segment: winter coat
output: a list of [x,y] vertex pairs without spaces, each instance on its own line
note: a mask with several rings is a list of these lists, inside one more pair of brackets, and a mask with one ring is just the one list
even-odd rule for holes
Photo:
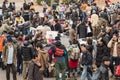
[[32,60],[29,66],[28,71],[28,80],[43,80],[42,72],[39,70],[41,66],[38,64],[33,60]]
[[33,57],[34,52],[33,47],[28,41],[25,41],[21,48],[21,54],[23,57],[23,61],[30,61]]
[[96,65],[99,67],[100,66],[102,62],[102,58],[105,56],[109,56],[110,52],[110,50],[109,52],[107,46],[103,45],[99,45],[98,43],[97,47],[96,60]]
[[103,39],[106,45],[107,45],[111,38],[111,34],[110,33],[106,33],[104,37],[103,35]]
[[104,64],[102,64],[99,69],[100,69],[100,73],[101,71],[99,79],[97,80],[109,80],[109,73],[108,66],[107,66]]
[[57,31],[61,33],[62,32],[62,28],[60,24],[58,23],[56,23],[54,27],[55,29],[55,31]]
[[70,29],[69,32],[69,40],[72,41],[76,38],[76,31],[74,29]]
[[92,65],[92,56],[88,50],[86,53],[83,53],[82,58],[82,65]]
[[43,71],[45,70],[45,64],[49,63],[48,62],[48,54],[46,50],[42,50],[38,52],[39,56],[40,56],[40,60],[41,66],[40,70]]
[[77,28],[77,33],[79,34],[79,38],[86,38],[87,34],[87,26],[84,25],[86,24],[80,24]]
[[[62,42],[57,41],[57,42],[53,44],[56,46],[52,47],[52,49],[54,54],[55,54],[56,50],[55,47],[56,47],[65,51],[66,51],[66,50],[65,46],[60,43]],[[61,56],[61,57],[54,55],[55,58],[54,61],[56,62],[60,62],[58,61],[62,62],[60,61],[65,62],[65,55]]]
[[71,16],[71,18],[73,22],[78,20],[78,13],[77,12],[73,12]]
[[[8,45],[7,44],[3,47],[2,56],[2,61],[3,61],[6,66],[7,64],[8,56],[9,54],[8,49]],[[16,58],[17,50],[15,45],[13,44],[12,43],[13,47],[13,51],[14,49],[13,53],[13,57],[12,60],[13,58],[13,63],[16,64]]]
[[106,12],[101,12],[100,15],[100,17],[108,21],[109,21],[108,16]]
[[[111,40],[110,40],[107,46],[111,49],[111,53],[110,51],[111,56],[113,56],[113,54],[115,42],[114,42]],[[117,56],[120,56],[120,42],[118,42],[117,45]]]

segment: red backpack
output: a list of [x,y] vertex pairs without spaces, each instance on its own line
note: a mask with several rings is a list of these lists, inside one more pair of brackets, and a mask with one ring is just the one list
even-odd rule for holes
[[62,57],[64,54],[64,50],[59,48],[55,47],[56,53],[55,51],[55,56]]
[[115,73],[117,76],[120,76],[120,65],[118,65]]

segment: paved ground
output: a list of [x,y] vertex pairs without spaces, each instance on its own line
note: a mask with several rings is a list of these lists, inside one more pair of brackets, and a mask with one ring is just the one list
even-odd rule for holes
[[[4,69],[4,71],[0,69],[0,80],[6,80],[6,73]],[[22,75],[18,75],[17,73],[17,80],[22,80]],[[44,78],[44,80],[56,80],[53,78]],[[11,79],[9,80],[12,80],[12,73],[10,77]]]

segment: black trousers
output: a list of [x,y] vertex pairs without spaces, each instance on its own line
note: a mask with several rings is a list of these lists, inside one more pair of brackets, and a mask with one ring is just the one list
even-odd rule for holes
[[7,64],[6,69],[6,80],[10,80],[10,68],[12,70],[13,78],[13,80],[17,80],[16,75],[16,68],[14,64]]

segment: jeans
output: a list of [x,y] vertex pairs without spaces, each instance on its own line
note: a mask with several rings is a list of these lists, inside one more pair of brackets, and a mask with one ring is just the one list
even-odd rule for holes
[[61,21],[63,18],[63,12],[62,13],[61,11],[59,15]]
[[18,27],[18,32],[20,33],[21,31],[24,35],[25,32],[24,29],[26,28],[23,27]]
[[23,61],[23,70],[22,74],[23,76],[23,80],[27,80],[26,77],[28,66],[29,68],[30,61]]
[[28,28],[24,28],[24,33],[25,35],[30,34],[30,27],[26,27]]
[[22,72],[23,66],[22,62],[23,64],[23,61],[21,57],[19,56],[17,59],[17,70],[20,75]]
[[80,80],[85,80],[87,76],[87,78],[88,80],[92,80],[91,74],[87,71],[87,68],[89,68],[85,65],[84,65],[82,74]]
[[7,79],[5,80],[10,80],[10,67],[12,69],[13,79],[13,80],[17,80],[16,75],[16,68],[14,64],[7,64],[6,69],[6,77]]
[[92,77],[92,80],[98,80],[100,73],[101,72],[97,69],[94,73]]

